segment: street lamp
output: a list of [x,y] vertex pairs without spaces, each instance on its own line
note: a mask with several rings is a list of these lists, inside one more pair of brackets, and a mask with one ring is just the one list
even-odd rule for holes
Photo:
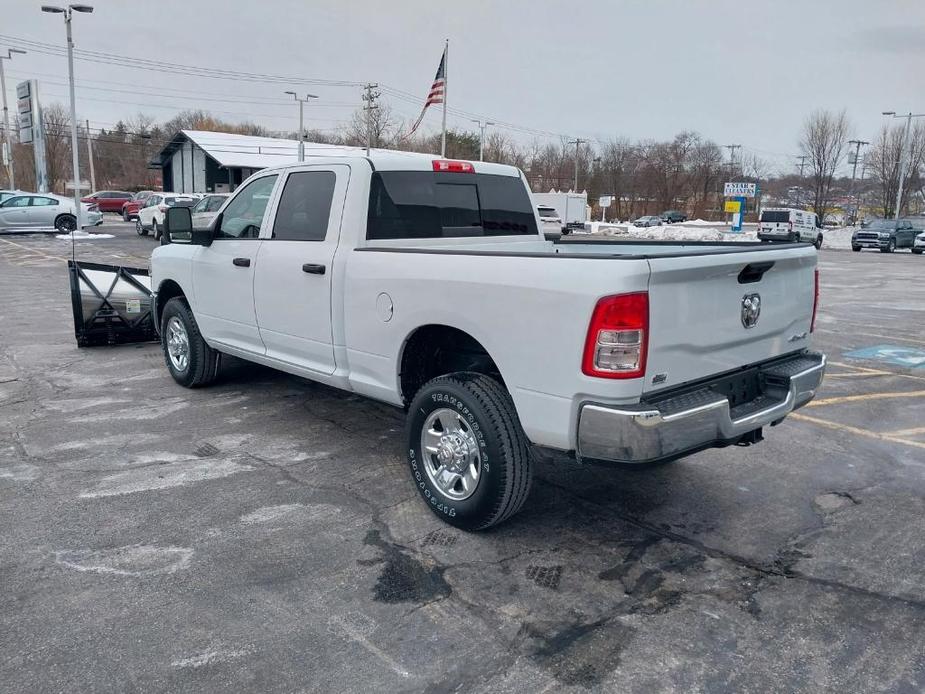
[[12,54],[25,54],[26,50],[11,48],[7,52],[7,56],[0,56],[0,91],[2,91],[2,98],[3,120],[5,153],[7,172],[9,180],[10,189],[15,191],[15,182],[12,143],[9,127],[7,97],[3,65],[3,61],[12,59]]
[[484,161],[484,150],[485,132],[488,126],[496,124],[494,122],[488,121],[483,122],[478,119],[469,119],[473,122],[477,124],[480,130],[479,159],[480,161]]
[[906,123],[903,133],[899,163],[899,182],[894,211],[894,219],[898,219],[900,214],[903,189],[905,177],[907,142],[911,128],[911,122],[913,118],[918,118],[925,117],[925,113],[915,114],[911,112],[907,114],[898,114],[894,111],[883,111],[882,115],[894,118],[906,118]]
[[93,13],[93,6],[78,4],[70,4],[65,8],[45,5],[41,7],[42,12],[64,15],[66,30],[68,58],[72,151],[72,161],[74,185],[74,195],[76,224],[75,231],[79,231],[82,227],[81,222],[82,210],[81,206],[77,127],[74,74],[73,45],[71,23],[73,12],[86,13]]
[[292,91],[285,91],[285,93],[293,96],[295,100],[299,102],[299,134],[298,159],[300,162],[304,161],[304,139],[303,116],[303,105],[310,99],[315,99],[319,98],[317,95],[307,94],[303,100],[299,98],[296,92]]

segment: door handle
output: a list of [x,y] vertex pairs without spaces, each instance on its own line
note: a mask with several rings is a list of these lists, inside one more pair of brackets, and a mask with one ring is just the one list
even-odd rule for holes
[[240,267],[249,267],[252,261],[248,258],[233,258],[233,265]]
[[325,265],[321,264],[315,264],[307,263],[302,265],[303,272],[311,274],[324,275],[326,270]]

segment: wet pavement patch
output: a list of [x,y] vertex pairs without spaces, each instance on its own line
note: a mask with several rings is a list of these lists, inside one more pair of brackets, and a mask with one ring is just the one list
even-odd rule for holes
[[428,567],[419,559],[409,556],[404,549],[382,539],[378,530],[370,530],[364,540],[364,544],[378,548],[382,553],[381,561],[382,567],[374,588],[374,599],[379,602],[392,603],[410,602],[423,603],[446,597],[453,591],[443,576],[445,568],[436,566]]

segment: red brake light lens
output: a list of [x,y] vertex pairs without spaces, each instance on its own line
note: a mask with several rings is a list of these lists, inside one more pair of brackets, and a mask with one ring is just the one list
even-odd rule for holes
[[585,375],[604,378],[627,379],[643,377],[646,368],[647,346],[649,327],[649,308],[647,291],[606,297],[598,300],[592,315],[586,340],[582,366],[582,370]]
[[817,267],[814,272],[814,295],[812,315],[810,333],[814,332],[815,328],[816,319],[819,300],[819,271]]
[[450,160],[433,160],[433,171],[440,172],[474,173],[474,167],[470,162]]

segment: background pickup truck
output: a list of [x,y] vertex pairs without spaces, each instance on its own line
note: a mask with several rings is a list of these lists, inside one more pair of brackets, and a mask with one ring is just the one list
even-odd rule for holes
[[250,177],[223,206],[209,229],[193,229],[188,209],[170,208],[166,222],[172,243],[155,249],[151,260],[156,314],[167,366],[175,381],[190,388],[215,380],[222,354],[230,354],[407,409],[406,453],[412,479],[428,506],[447,522],[465,529],[483,529],[509,518],[522,506],[530,489],[533,445],[566,452],[583,461],[642,463],[671,460],[708,447],[760,442],[763,430],[812,399],[824,373],[825,356],[808,350],[817,304],[816,250],[809,244],[609,242],[592,238],[554,242],[543,239],[523,175],[515,168],[489,163],[440,160],[427,155],[328,149],[308,162],[264,170]]

